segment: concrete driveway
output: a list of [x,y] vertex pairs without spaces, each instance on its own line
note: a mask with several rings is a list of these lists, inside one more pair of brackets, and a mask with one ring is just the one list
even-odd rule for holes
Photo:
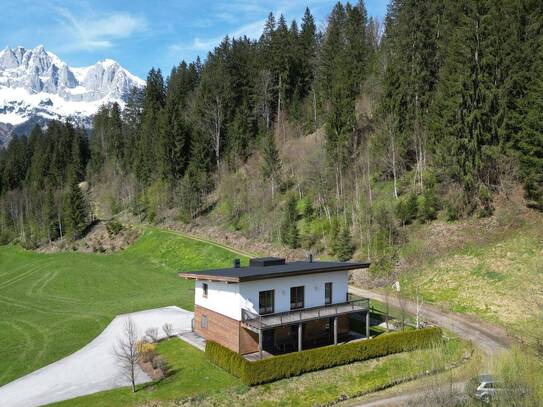
[[[129,385],[128,381],[122,374],[113,353],[113,348],[123,334],[124,325],[127,318],[131,318],[137,328],[139,335],[143,336],[145,331],[149,328],[158,328],[160,336],[164,337],[161,327],[166,323],[172,324],[174,333],[190,331],[193,313],[174,306],[167,307],[126,314],[117,316],[98,337],[78,351],[58,361],[20,378],[0,388],[0,405],[4,407],[29,407],[47,404],[93,393]],[[138,371],[137,383],[144,383],[151,379],[142,371]]]

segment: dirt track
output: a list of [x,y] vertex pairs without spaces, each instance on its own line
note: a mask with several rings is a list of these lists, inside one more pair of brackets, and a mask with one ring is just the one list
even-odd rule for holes
[[[469,316],[442,310],[432,305],[424,304],[420,313],[421,317],[446,329],[465,339],[470,340],[488,356],[500,351],[506,349],[510,346],[510,341],[505,330],[501,328]],[[385,302],[385,295],[367,290],[350,286],[349,291],[360,296]],[[405,298],[403,301],[406,312],[412,314],[416,314],[416,303]],[[389,303],[399,309],[400,306],[398,299],[395,295],[389,295]]]
[[[478,320],[472,317],[442,310],[434,306],[425,304],[420,312],[420,316],[425,320],[436,324],[448,330],[465,339],[469,340],[489,357],[506,349],[510,346],[511,342],[504,329],[490,324],[484,321]],[[418,394],[416,390],[403,394],[390,396],[386,394],[379,398],[378,393],[372,399],[372,401],[362,402],[356,406],[363,407],[377,407],[400,406],[416,398]],[[376,300],[381,302],[385,302],[385,295],[367,290],[350,286],[349,291],[359,296]],[[412,314],[416,314],[416,303],[405,298],[403,301],[405,311]],[[399,308],[400,306],[398,299],[395,295],[390,295],[388,299],[389,303],[393,306]],[[464,383],[454,383],[456,387],[461,388]]]

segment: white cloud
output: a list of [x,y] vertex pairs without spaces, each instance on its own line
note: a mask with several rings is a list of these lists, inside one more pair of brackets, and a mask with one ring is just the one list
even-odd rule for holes
[[65,51],[84,50],[89,50],[112,47],[115,40],[127,38],[138,32],[147,30],[147,22],[145,18],[124,13],[116,13],[103,17],[93,17],[95,18],[81,17],[76,15],[66,8],[56,8],[59,22],[62,26],[61,29],[67,33],[67,41],[64,45]]
[[167,48],[171,54],[177,54],[184,51],[204,51],[206,52],[212,50],[214,47],[219,45],[223,38],[227,35],[231,38],[236,38],[244,36],[253,39],[258,39],[261,35],[265,20],[258,20],[240,27],[234,31],[221,36],[204,39],[205,38],[195,37],[190,43],[180,43],[172,44]]

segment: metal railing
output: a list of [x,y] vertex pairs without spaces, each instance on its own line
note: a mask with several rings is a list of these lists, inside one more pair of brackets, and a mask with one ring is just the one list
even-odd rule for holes
[[339,303],[319,306],[264,315],[260,315],[242,308],[242,323],[256,329],[263,329],[305,321],[315,319],[323,318],[360,311],[365,311],[369,309],[369,299],[363,298],[352,299],[343,303]]

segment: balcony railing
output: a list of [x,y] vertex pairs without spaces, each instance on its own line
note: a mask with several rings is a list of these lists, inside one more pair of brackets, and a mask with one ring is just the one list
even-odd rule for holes
[[250,328],[258,330],[271,328],[279,326],[293,324],[321,318],[332,317],[339,315],[369,310],[369,299],[363,298],[339,303],[319,306],[263,315],[257,314],[242,308],[242,323]]

